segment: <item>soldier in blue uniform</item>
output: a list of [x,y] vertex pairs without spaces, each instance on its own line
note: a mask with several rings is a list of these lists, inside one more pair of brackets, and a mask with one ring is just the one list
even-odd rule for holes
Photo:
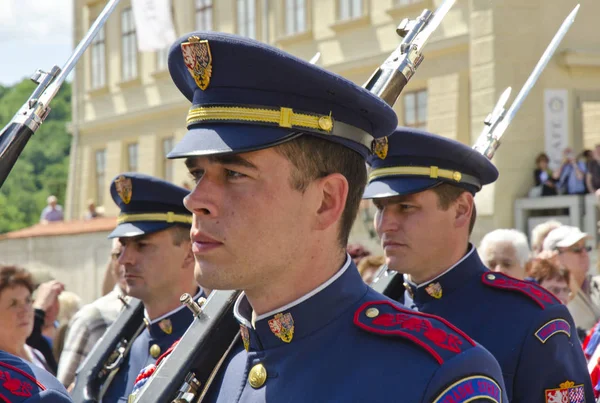
[[500,369],[491,354],[443,319],[409,311],[366,286],[346,251],[349,232],[355,218],[366,181],[365,159],[373,138],[391,133],[398,121],[393,110],[380,99],[351,82],[272,47],[242,37],[213,32],[196,32],[179,39],[169,51],[169,70],[176,85],[192,105],[187,118],[188,132],[169,154],[169,158],[183,158],[196,186],[184,202],[194,216],[191,235],[196,262],[195,275],[198,283],[209,288],[244,290],[233,309],[240,326],[241,342],[234,346],[222,365],[204,401],[225,403],[278,401],[293,402],[506,402]]
[[63,385],[53,376],[43,369],[31,363],[25,361],[20,358],[0,350],[0,401],[10,403],[63,403],[72,401]]
[[[510,401],[526,403],[547,402],[593,402],[593,394],[585,361],[572,318],[567,309],[549,292],[535,284],[514,279],[503,274],[490,272],[481,261],[469,239],[476,217],[474,196],[484,185],[494,182],[498,176],[497,170],[489,160],[469,147],[456,141],[415,129],[399,128],[387,140],[378,142],[376,154],[369,159],[371,170],[364,197],[372,200],[377,208],[375,225],[384,249],[389,269],[402,273],[408,278],[405,285],[418,311],[443,317],[488,349],[500,363]],[[385,294],[402,298],[404,289],[402,282],[392,280]]]
[[123,265],[128,295],[138,298],[144,303],[146,327],[134,341],[129,355],[112,382],[103,398],[103,402],[127,401],[137,376],[143,368],[153,364],[187,329],[193,320],[192,312],[180,303],[179,298],[183,293],[188,293],[196,299],[203,294],[194,280],[194,263],[189,236],[192,216],[183,205],[183,198],[188,194],[187,190],[157,178],[137,173],[124,173],[116,177],[111,183],[111,196],[120,209],[117,228],[110,234],[110,238],[118,237],[123,247],[118,263]]

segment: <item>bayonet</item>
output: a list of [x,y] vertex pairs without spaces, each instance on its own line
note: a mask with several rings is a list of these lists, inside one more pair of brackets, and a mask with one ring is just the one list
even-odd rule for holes
[[454,4],[456,0],[444,0],[434,13],[427,9],[423,10],[420,16],[413,20],[405,19],[397,26],[396,33],[403,38],[399,46],[393,51],[380,67],[378,67],[363,87],[367,89],[385,101],[388,105],[393,106],[401,92],[414,74],[424,58],[422,51],[433,33]]
[[473,148],[491,160],[500,144],[500,139],[508,127],[527,96],[554,54],[560,43],[572,25],[581,5],[578,4],[565,19],[515,99],[509,109],[505,112],[504,107],[510,94],[510,87],[504,91],[491,114],[487,116],[484,122],[484,127]]

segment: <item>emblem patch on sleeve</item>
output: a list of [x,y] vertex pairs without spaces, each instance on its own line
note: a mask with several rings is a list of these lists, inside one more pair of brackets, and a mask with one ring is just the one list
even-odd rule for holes
[[571,381],[567,381],[560,384],[559,388],[545,390],[545,403],[585,403],[585,393],[583,384],[576,385]]
[[460,380],[451,385],[436,398],[432,403],[459,403],[477,401],[486,401],[500,403],[502,400],[501,396],[502,392],[498,384],[490,378],[483,376],[471,376]]
[[553,319],[545,324],[536,331],[535,335],[542,343],[546,343],[548,339],[556,334],[560,333],[564,333],[570,338],[571,334],[571,330],[570,325],[566,320],[562,319]]

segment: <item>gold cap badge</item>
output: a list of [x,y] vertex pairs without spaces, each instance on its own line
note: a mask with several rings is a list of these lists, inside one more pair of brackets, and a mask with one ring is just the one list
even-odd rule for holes
[[286,343],[290,343],[292,340],[294,332],[294,321],[292,317],[291,313],[282,314],[280,313],[274,316],[274,318],[268,321],[269,327],[273,334]]
[[118,194],[121,199],[125,204],[129,204],[131,200],[132,194],[132,183],[131,179],[124,176],[119,176],[115,181],[115,187]]
[[436,283],[432,283],[428,285],[425,289],[428,294],[434,298],[439,299],[442,297],[442,287],[437,281]]
[[187,39],[188,41],[181,44],[182,53],[185,65],[199,88],[204,91],[209,85],[212,73],[212,56],[208,40],[200,40],[198,36],[193,36]]
[[161,330],[168,335],[170,335],[171,334],[173,329],[172,327],[172,323],[170,319],[164,319],[160,321],[158,325]]
[[388,152],[389,146],[387,135],[386,137],[378,138],[373,140],[371,144],[372,152],[378,156],[382,160],[386,158]]

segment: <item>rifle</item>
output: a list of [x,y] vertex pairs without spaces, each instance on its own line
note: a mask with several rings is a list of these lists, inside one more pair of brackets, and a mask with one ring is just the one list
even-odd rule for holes
[[0,187],[2,186],[23,150],[31,137],[38,129],[48,116],[51,110],[49,105],[80,58],[116,7],[120,0],[110,0],[107,4],[87,33],[78,45],[63,67],[54,66],[48,73],[38,69],[30,79],[38,85],[29,98],[0,133]]
[[424,58],[422,51],[431,35],[438,27],[443,19],[454,4],[456,0],[444,0],[433,13],[427,9],[423,10],[420,16],[414,20],[403,19],[395,31],[403,39],[399,46],[393,51],[380,67],[378,67],[363,87],[379,97],[392,107],[403,89],[415,73]]
[[78,403],[96,403],[102,400],[104,394],[122,364],[127,357],[133,342],[145,327],[144,320],[143,303],[138,299],[127,297],[127,301],[123,300],[125,307],[114,322],[96,344],[85,360],[77,371],[75,385],[71,394],[74,401]]

